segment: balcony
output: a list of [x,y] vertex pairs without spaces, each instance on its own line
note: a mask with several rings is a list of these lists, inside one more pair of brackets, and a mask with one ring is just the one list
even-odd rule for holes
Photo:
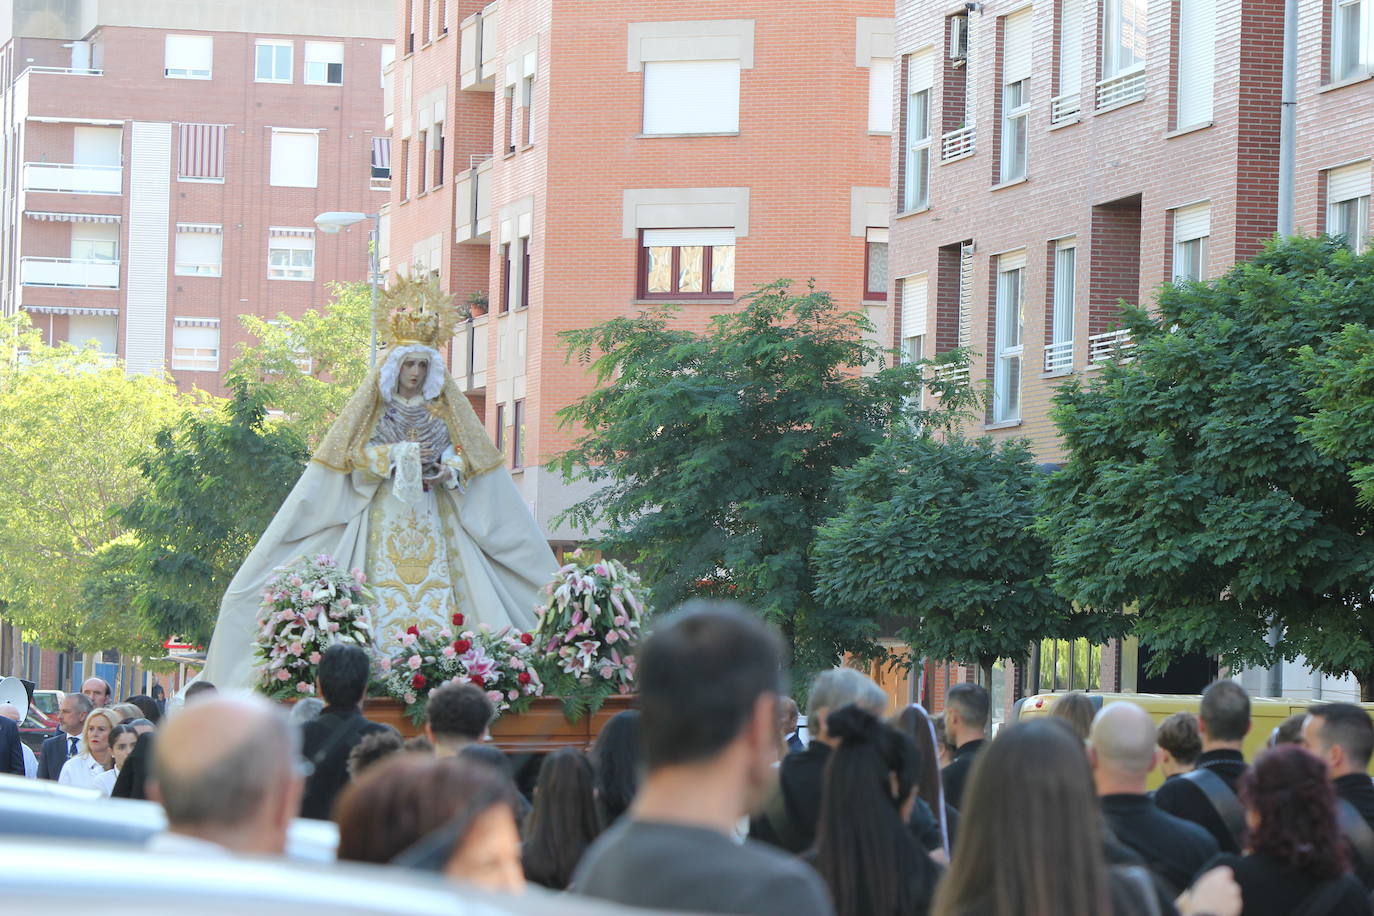
[[492,178],[491,173],[495,161],[489,156],[472,156],[470,160],[469,168],[458,174],[455,187],[454,242],[472,241],[485,243],[489,240],[491,228],[490,194]]
[[976,150],[976,128],[973,124],[947,133],[943,135],[941,147],[941,159],[946,162],[972,155]]
[[103,76],[103,70],[98,69],[84,68],[36,66],[29,66],[19,75],[32,74],[44,74],[86,76]]
[[1074,341],[1072,339],[1047,345],[1044,351],[1044,372],[1049,373],[1063,373],[1072,370]]
[[482,11],[466,18],[460,25],[460,90],[494,92],[499,64],[497,42],[497,4],[490,4]]
[[122,193],[122,166],[67,164],[40,162],[28,162],[23,164],[23,190],[30,192],[53,192],[87,194],[118,195]]
[[1050,111],[1051,125],[1058,125],[1078,121],[1081,111],[1081,94],[1077,92],[1061,94],[1051,100]]
[[22,257],[20,261],[21,284],[28,286],[104,289],[117,289],[119,284],[120,261],[80,260],[68,258]]
[[1096,84],[1097,100],[1096,105],[1098,112],[1113,109],[1144,99],[1146,92],[1146,71],[1142,66],[1101,81]]
[[1125,363],[1131,359],[1130,350],[1134,348],[1134,343],[1131,339],[1129,329],[1119,329],[1114,331],[1093,335],[1088,338],[1090,365],[1096,365],[1114,359]]

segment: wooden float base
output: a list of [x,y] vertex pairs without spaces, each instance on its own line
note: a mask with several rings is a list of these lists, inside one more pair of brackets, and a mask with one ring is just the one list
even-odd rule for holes
[[[619,712],[633,708],[637,699],[634,695],[616,695],[608,698],[598,712],[571,724],[564,716],[561,699],[551,697],[536,697],[528,710],[519,714],[508,713],[497,719],[490,729],[491,745],[510,753],[544,753],[566,747],[588,750],[607,720]],[[389,697],[368,697],[363,706],[364,715],[370,720],[394,726],[406,738],[422,734],[424,727],[414,725],[406,715],[401,702]]]

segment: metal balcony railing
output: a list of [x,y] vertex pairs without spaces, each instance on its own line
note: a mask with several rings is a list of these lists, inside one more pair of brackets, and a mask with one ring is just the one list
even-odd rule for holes
[[1078,119],[1081,111],[1081,94],[1077,92],[1063,94],[1051,100],[1050,110],[1051,124],[1055,125],[1064,123]]
[[1070,340],[1050,344],[1045,347],[1044,354],[1044,371],[1048,373],[1063,372],[1072,369],[1074,341]]
[[949,161],[973,154],[976,149],[976,126],[970,125],[944,134],[942,137],[941,152],[942,161]]
[[1089,336],[1088,340],[1089,348],[1089,362],[1095,364],[1114,359],[1124,362],[1131,358],[1129,352],[1134,346],[1128,329],[1119,329],[1110,332]]
[[69,258],[21,257],[20,262],[21,284],[31,286],[69,287],[80,288],[118,289],[120,261],[73,259]]
[[102,194],[119,195],[122,191],[122,166],[70,164],[43,162],[26,162],[23,166],[23,187],[25,191],[49,191],[69,193]]
[[1096,108],[1100,111],[1122,106],[1143,99],[1146,93],[1146,73],[1143,67],[1098,82],[1096,86],[1097,98]]

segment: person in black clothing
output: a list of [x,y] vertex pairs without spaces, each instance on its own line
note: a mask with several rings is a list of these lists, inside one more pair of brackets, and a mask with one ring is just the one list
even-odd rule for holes
[[990,716],[990,699],[987,690],[977,684],[963,683],[950,688],[946,700],[945,721],[948,740],[955,748],[954,759],[942,772],[945,803],[957,810],[961,810],[963,792],[976,756],[983,747]]
[[[1374,890],[1374,812],[1374,784],[1366,771],[1374,750],[1374,725],[1365,711],[1352,703],[1332,703],[1310,707],[1301,731],[1301,745],[1325,762],[1337,797],[1338,822],[1345,837],[1354,871],[1366,888]],[[1362,830],[1360,821],[1368,828]]]
[[643,759],[639,710],[623,710],[611,717],[601,729],[591,753],[591,761],[595,769],[596,793],[604,827],[610,827],[630,808],[640,784]]
[[310,769],[301,805],[301,817],[330,820],[334,800],[349,781],[347,762],[352,750],[365,735],[384,730],[386,726],[366,720],[360,710],[371,666],[366,652],[359,645],[335,644],[324,650],[318,668],[318,692],[326,704],[319,716],[303,727],[303,755]]
[[[1251,726],[1249,698],[1244,689],[1232,680],[1219,680],[1208,686],[1202,696],[1198,723],[1203,750],[1193,771],[1168,781],[1156,792],[1155,803],[1160,810],[1198,824],[1208,830],[1216,840],[1222,852],[1240,853],[1244,824],[1235,795],[1239,781],[1246,769],[1242,748],[1243,741]],[[1209,783],[1213,794],[1223,802],[1225,810],[1219,810],[1208,795]]]
[[526,821],[522,854],[526,880],[553,890],[565,890],[580,859],[603,829],[595,798],[593,768],[584,754],[576,748],[562,748],[546,756],[541,763],[532,809]]
[[750,837],[797,854],[807,851],[814,843],[822,798],[824,772],[835,742],[825,728],[829,712],[848,705],[856,705],[876,716],[884,713],[887,703],[886,694],[873,680],[855,669],[840,667],[822,672],[813,682],[808,701],[808,726],[811,736],[810,742],[804,750],[793,752],[784,757],[780,765],[778,785],[765,802],[762,810],[751,822]]
[[1089,737],[1089,755],[1096,789],[1109,830],[1117,841],[1138,855],[1146,866],[1165,883],[1173,896],[1189,885],[1202,866],[1220,852],[1216,840],[1200,826],[1160,811],[1145,792],[1146,778],[1158,763],[1162,752],[1155,746],[1155,726],[1147,711],[1132,703],[1118,702],[1107,706],[1094,718]]
[[912,739],[917,750],[918,760],[917,789],[918,798],[912,813],[911,826],[918,840],[927,851],[941,850],[946,862],[953,847],[957,829],[958,813],[944,801],[938,745],[938,737],[933,721],[922,705],[910,704],[891,720],[891,725]]
[[1161,752],[1160,770],[1166,781],[1193,770],[1202,750],[1197,718],[1192,712],[1180,711],[1165,718],[1159,725],[1156,732],[1156,742]]
[[1290,916],[1297,913],[1313,916],[1369,916],[1372,912],[1369,898],[1359,881],[1349,873],[1345,847],[1336,822],[1335,797],[1323,763],[1300,746],[1283,745],[1264,753],[1240,779],[1240,798],[1245,807],[1249,828],[1246,855],[1221,854],[1209,866],[1230,865],[1241,888],[1244,916]]

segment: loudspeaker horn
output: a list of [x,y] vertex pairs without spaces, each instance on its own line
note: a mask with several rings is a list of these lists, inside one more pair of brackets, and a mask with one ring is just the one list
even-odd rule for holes
[[18,724],[23,724],[27,717],[29,705],[29,695],[24,683],[19,677],[10,676],[0,679],[0,705],[14,705],[19,711],[19,717]]

